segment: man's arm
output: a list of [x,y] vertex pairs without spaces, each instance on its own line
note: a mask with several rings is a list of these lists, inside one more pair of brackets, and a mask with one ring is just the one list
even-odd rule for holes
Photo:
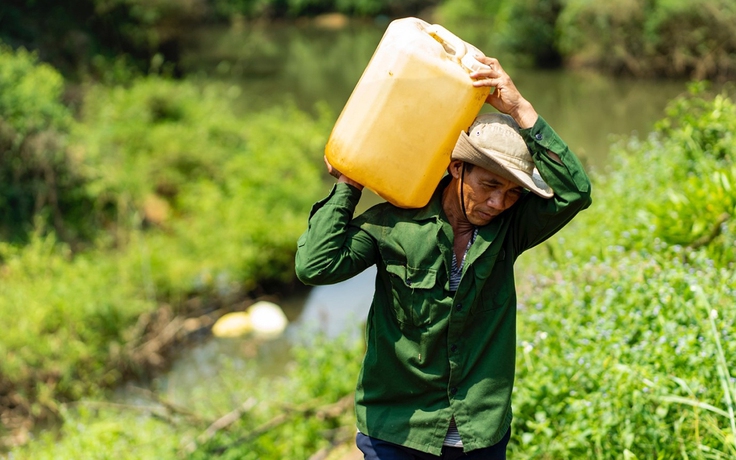
[[313,285],[331,284],[346,280],[359,273],[375,262],[377,247],[373,238],[359,228],[350,224],[363,187],[337,171],[325,160],[328,171],[331,175],[338,177],[338,182],[327,197],[314,205],[310,214],[308,228],[299,239],[295,261],[296,274],[303,283]]
[[545,182],[554,190],[555,194],[550,200],[531,194],[521,203],[514,217],[518,220],[515,246],[521,251],[537,244],[552,235],[566,224],[580,211],[588,207],[591,202],[591,183],[579,160],[551,127],[537,113],[532,104],[523,97],[511,79],[496,59],[488,57],[479,57],[480,61],[488,66],[488,68],[471,74],[474,86],[490,86],[495,88],[486,101],[500,112],[509,114],[518,123],[536,166]]
[[[475,72],[470,75],[474,80],[473,85],[477,87],[490,86],[494,88],[485,101],[501,112],[510,115],[517,123],[522,130],[533,128],[539,117],[532,104],[523,97],[508,74],[503,69],[497,59],[489,57],[482,56],[477,58],[489,68]],[[549,156],[558,163],[563,164],[558,154],[551,151],[546,151]]]

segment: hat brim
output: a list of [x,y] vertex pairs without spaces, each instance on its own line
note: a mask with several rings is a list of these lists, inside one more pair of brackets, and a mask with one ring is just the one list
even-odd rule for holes
[[552,188],[543,180],[536,167],[534,169],[531,175],[521,170],[505,165],[498,161],[494,156],[497,153],[490,149],[485,149],[481,150],[474,146],[470,140],[468,135],[463,131],[460,135],[452,153],[452,159],[462,160],[485,169],[502,177],[526,188],[536,194],[544,198],[550,198],[554,196]]

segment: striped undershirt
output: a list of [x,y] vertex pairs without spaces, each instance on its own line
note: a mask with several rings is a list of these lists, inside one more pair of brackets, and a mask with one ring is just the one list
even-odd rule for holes
[[[454,250],[452,256],[452,265],[450,273],[450,279],[449,283],[450,287],[450,291],[455,292],[459,285],[466,256],[470,247],[476,238],[478,231],[475,227],[472,237],[469,241],[459,265],[458,264]],[[450,447],[463,447],[463,445],[454,417],[451,420],[443,445]]]

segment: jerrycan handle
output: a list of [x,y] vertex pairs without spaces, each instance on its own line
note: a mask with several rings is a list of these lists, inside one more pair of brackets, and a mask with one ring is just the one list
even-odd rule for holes
[[452,57],[460,63],[466,70],[470,72],[488,68],[489,67],[477,60],[476,55],[484,56],[482,52],[473,46],[468,44],[464,41],[440,25],[433,24],[427,27],[426,32],[436,40],[442,44],[446,51],[451,52]]
[[458,61],[460,61],[466,53],[466,43],[443,27],[437,24],[432,24],[426,28],[426,32],[442,45],[448,53]]
[[472,72],[477,71],[484,69],[490,69],[490,66],[487,65],[480,62],[476,57],[485,56],[481,51],[472,45],[466,44],[468,49],[465,55],[462,59],[461,62],[465,68]]

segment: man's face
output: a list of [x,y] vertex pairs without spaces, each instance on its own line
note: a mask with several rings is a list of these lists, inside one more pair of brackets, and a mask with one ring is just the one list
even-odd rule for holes
[[478,226],[486,225],[498,215],[513,205],[523,194],[523,187],[503,177],[477,166],[468,171],[466,167],[463,189],[463,196],[467,217],[471,224]]

